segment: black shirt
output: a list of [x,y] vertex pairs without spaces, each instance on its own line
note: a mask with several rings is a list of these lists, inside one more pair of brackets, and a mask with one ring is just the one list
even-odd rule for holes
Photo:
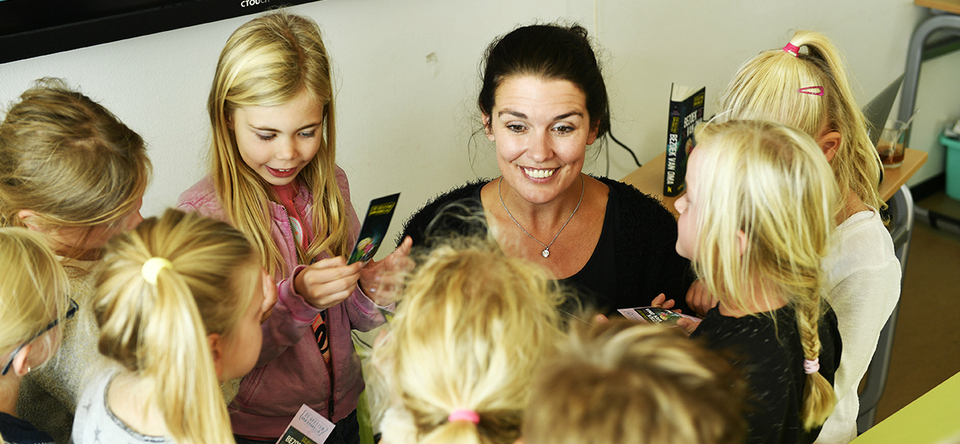
[[[559,281],[578,292],[580,304],[607,314],[614,313],[616,309],[650,305],[651,301],[661,293],[674,300],[684,313],[691,313],[685,301],[686,292],[694,278],[688,261],[677,254],[675,247],[677,236],[676,220],[660,201],[642,193],[632,186],[606,178],[596,178],[608,187],[609,191],[602,231],[593,253],[582,269],[570,277]],[[448,235],[488,235],[479,191],[490,180],[482,180],[459,187],[432,200],[411,217],[406,223],[398,243],[407,235],[411,236],[416,248],[429,248],[433,238],[441,240]]]
[[[789,305],[771,312],[737,318],[722,316],[717,308],[711,309],[691,336],[704,338],[708,348],[728,353],[732,364],[743,372],[750,388],[751,396],[746,404],[748,409],[746,416],[749,428],[748,444],[784,444],[813,443],[820,431],[820,427],[807,431],[803,430],[800,415],[806,378],[803,352],[794,309]],[[828,308],[818,323],[821,348],[819,357],[820,373],[832,386],[841,355],[841,344],[836,315]]]

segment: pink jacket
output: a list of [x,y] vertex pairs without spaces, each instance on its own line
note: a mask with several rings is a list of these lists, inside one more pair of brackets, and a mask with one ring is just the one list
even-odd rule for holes
[[[367,331],[385,322],[376,305],[358,289],[343,303],[328,309],[327,320],[333,372],[331,379],[310,325],[320,312],[305,302],[294,290],[291,278],[305,267],[298,264],[292,230],[283,205],[268,201],[272,222],[272,236],[287,266],[293,273],[278,283],[278,302],[268,320],[262,324],[263,344],[257,365],[241,382],[239,393],[229,407],[234,434],[273,438],[281,435],[302,404],[306,404],[332,421],[337,422],[356,409],[359,395],[364,388],[359,358],[355,353],[350,331],[354,329]],[[178,208],[221,220],[226,217],[214,189],[212,178],[208,176],[180,195]],[[359,221],[350,200],[348,183],[345,173],[337,166],[337,181],[344,198],[353,237],[359,233]],[[308,214],[313,199],[308,189],[301,185],[294,202],[304,214]],[[303,221],[305,230],[312,229],[309,218]],[[333,406],[328,405],[331,398],[331,381],[333,385]]]

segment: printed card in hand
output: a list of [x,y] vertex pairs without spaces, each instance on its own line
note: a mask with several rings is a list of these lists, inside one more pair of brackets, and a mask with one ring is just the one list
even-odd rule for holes
[[625,318],[637,321],[654,324],[660,324],[666,326],[676,326],[677,321],[682,318],[686,318],[697,322],[701,321],[698,318],[691,316],[674,312],[674,311],[657,307],[639,307],[623,309],[617,309]]
[[276,444],[319,444],[326,441],[335,426],[335,424],[304,404],[300,409]]
[[360,261],[367,261],[373,258],[385,237],[399,197],[399,193],[382,197],[372,200],[363,222],[357,242],[348,260],[348,264]]

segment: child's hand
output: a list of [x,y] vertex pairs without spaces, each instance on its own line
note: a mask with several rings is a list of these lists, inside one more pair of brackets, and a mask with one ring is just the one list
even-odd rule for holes
[[346,264],[346,257],[334,257],[320,260],[309,266],[296,275],[294,282],[296,292],[303,297],[306,302],[316,308],[322,310],[337,305],[348,297],[354,290],[360,277],[360,269],[363,263]]
[[688,306],[692,309],[701,317],[705,316],[706,312],[716,306],[718,302],[713,296],[708,293],[705,285],[698,279],[692,283],[686,295],[686,299]]
[[359,281],[361,288],[377,305],[384,306],[395,302],[399,297],[403,282],[406,273],[413,269],[414,265],[413,260],[408,257],[413,243],[412,239],[408,235],[397,249],[381,261],[370,261],[362,268]]
[[261,324],[267,320],[270,316],[274,307],[278,300],[278,290],[274,279],[261,268],[262,280],[262,289],[264,297],[261,306]]
[[[666,299],[665,294],[661,293],[651,302],[651,306],[659,308],[667,309],[671,309],[675,305],[675,301],[672,299]],[[679,310],[673,310],[679,313],[681,311]]]
[[689,336],[689,335],[693,333],[699,325],[701,321],[699,320],[693,320],[686,318],[682,318],[677,321],[676,325]]

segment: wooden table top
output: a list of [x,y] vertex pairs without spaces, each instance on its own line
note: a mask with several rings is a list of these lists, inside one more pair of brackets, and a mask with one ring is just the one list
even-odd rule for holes
[[914,0],[914,3],[918,6],[939,10],[955,14],[960,14],[960,0]]
[[[663,197],[663,182],[665,159],[665,153],[662,153],[625,177],[621,180],[636,187],[640,191],[663,200],[665,207],[677,216],[678,214],[674,206],[677,197]],[[883,200],[889,200],[909,178],[913,176],[927,160],[928,156],[927,152],[907,148],[902,166],[898,168],[885,168],[883,180],[880,187],[880,194]]]

